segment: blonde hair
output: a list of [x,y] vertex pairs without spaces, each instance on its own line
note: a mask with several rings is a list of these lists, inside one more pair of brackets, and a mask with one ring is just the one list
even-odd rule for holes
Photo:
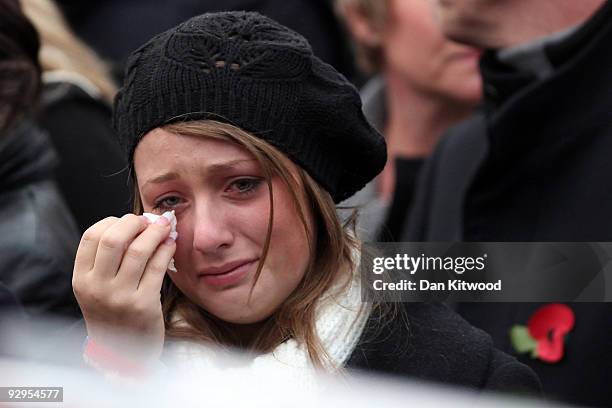
[[100,59],[85,43],[78,39],[68,26],[60,11],[52,0],[20,0],[21,6],[24,13],[33,23],[39,33],[41,41],[41,47],[39,58],[44,74],[54,71],[61,71],[74,78],[91,94],[92,90],[107,103],[112,104],[117,88],[111,77],[109,68]]
[[[382,30],[387,21],[388,5],[386,0],[335,0],[335,8],[337,13],[342,19],[346,21],[346,8],[352,8],[362,16],[377,30]],[[355,40],[353,42],[355,48],[357,61],[359,66],[365,73],[372,74],[378,72],[382,69],[383,61],[382,51],[380,46],[371,46]],[[349,26],[348,32],[351,31]]]
[[[332,196],[316,183],[303,169],[295,165],[281,152],[266,142],[232,125],[208,120],[198,120],[167,125],[162,128],[171,133],[225,140],[239,144],[250,152],[260,162],[267,180],[270,197],[270,219],[261,261],[256,274],[256,281],[261,272],[270,243],[274,209],[271,177],[277,175],[286,184],[296,206],[297,212],[308,238],[310,259],[306,272],[298,287],[266,322],[248,349],[260,353],[269,352],[289,338],[295,339],[301,344],[305,345],[314,367],[327,368],[327,355],[320,343],[315,328],[315,313],[318,299],[338,283],[338,292],[345,290],[356,267],[353,258],[354,251],[358,250],[359,243],[351,232],[352,220],[344,225],[340,223]],[[221,321],[187,299],[167,276],[162,289],[162,305],[167,335],[174,338],[201,341],[210,341],[220,344],[228,344],[232,339]],[[138,189],[135,198],[135,211],[138,215],[142,210]],[[306,213],[312,214],[315,220],[314,231],[309,230]],[[187,324],[187,328],[172,320],[177,312]]]

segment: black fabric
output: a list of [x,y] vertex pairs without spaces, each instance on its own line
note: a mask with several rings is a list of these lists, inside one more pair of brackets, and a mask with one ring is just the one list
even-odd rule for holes
[[380,229],[378,241],[383,242],[393,242],[398,241],[403,231],[403,227],[411,210],[415,191],[418,178],[424,159],[420,158],[409,158],[397,157],[395,160],[395,187],[392,201],[385,220]]
[[227,12],[201,15],[155,37],[132,54],[127,64],[125,84],[115,100],[114,126],[130,160],[136,145],[145,133],[166,123],[179,120],[214,119],[231,123],[254,134],[280,149],[304,169],[330,193],[336,202],[344,200],[360,189],[383,169],[386,159],[386,146],[383,138],[364,118],[358,92],[342,75],[313,55],[311,48],[302,36],[258,13]]
[[29,121],[23,121],[5,133],[0,134],[0,193],[3,195],[26,184],[49,179],[49,175],[57,163],[57,155],[53,150],[46,134],[42,133]]
[[[164,0],[106,0],[93,2],[85,2],[78,0],[61,0],[57,2],[62,8],[76,32],[104,58],[123,63],[131,52],[154,35],[170,28],[189,18],[207,12],[232,11],[256,11],[273,19],[305,36],[313,48],[314,53],[349,78],[357,75],[348,38],[337,18],[331,0],[175,0],[171,2]],[[108,30],[109,22],[112,22],[113,30]]]
[[[481,60],[481,70],[485,81],[486,121],[471,121],[449,133],[426,165],[419,189],[414,216],[404,239],[412,241],[449,241],[459,239],[467,241],[612,241],[612,162],[609,155],[612,150],[612,54],[608,51],[612,36],[612,3],[607,2],[594,18],[565,42],[554,46],[558,56],[563,55],[566,60],[555,59],[556,69],[550,78],[538,82],[493,61],[491,52]],[[548,364],[522,356],[521,360],[530,365],[541,378],[545,393],[568,402],[599,406],[612,406],[612,389],[609,385],[609,375],[612,371],[612,303],[569,303],[576,317],[576,324],[568,339],[563,360],[556,364]],[[512,354],[508,331],[514,324],[524,325],[541,304],[459,304],[457,310],[473,324],[490,333],[497,347]],[[448,186],[463,186],[463,195],[448,194]],[[449,217],[445,212],[449,207],[461,209],[458,217]],[[451,202],[441,206],[436,204],[446,200]]]
[[80,314],[71,287],[72,266],[79,238],[74,221],[52,179],[52,171],[55,155],[47,136],[29,121],[22,123],[10,132],[0,135],[0,235],[0,280],[18,300],[29,315],[40,315],[44,313],[52,313],[75,317]]
[[540,389],[539,380],[531,370],[511,357],[496,350],[490,337],[482,331],[470,325],[455,313],[442,304],[430,303],[406,303],[396,305],[400,308],[390,320],[385,311],[380,316],[375,310],[369,320],[361,340],[347,363],[347,367],[354,370],[373,371],[378,373],[471,388],[520,393],[538,393]]
[[[479,166],[480,162],[486,153],[484,118],[480,112],[454,128],[452,132],[441,139],[430,159],[425,162],[419,176],[419,181],[416,189],[413,208],[408,220],[404,227],[405,231],[402,237],[402,241],[454,241],[461,240],[463,233],[463,199],[471,181]],[[454,134],[461,134],[461,137],[453,137]]]
[[64,82],[48,84],[44,87],[38,120],[40,124],[48,133],[59,158],[59,163],[55,170],[57,183],[82,233],[97,221],[109,216],[120,216],[131,211],[131,192],[128,186],[128,170],[123,152],[114,140],[114,133],[111,127],[111,108],[104,103],[90,96],[77,86]]
[[12,313],[16,311],[21,314],[22,308],[18,300],[8,287],[1,282],[0,283],[0,319],[4,313]]

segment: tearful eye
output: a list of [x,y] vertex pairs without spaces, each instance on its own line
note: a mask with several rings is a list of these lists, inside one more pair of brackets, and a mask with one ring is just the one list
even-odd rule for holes
[[169,196],[160,199],[154,203],[153,209],[156,210],[162,210],[171,209],[176,206],[180,203],[180,198],[175,196]]
[[240,194],[248,194],[254,192],[261,183],[261,179],[249,178],[244,178],[233,181],[228,188],[228,191]]

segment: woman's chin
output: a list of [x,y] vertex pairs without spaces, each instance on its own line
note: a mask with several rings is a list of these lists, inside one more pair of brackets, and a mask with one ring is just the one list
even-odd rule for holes
[[[231,324],[253,324],[261,322],[267,318],[274,312],[275,308],[269,307],[255,301],[253,296],[249,301],[248,290],[243,295],[234,297],[226,296],[221,296],[213,302],[208,301],[206,302],[196,302],[206,311],[218,319]],[[258,305],[254,309],[253,305]]]

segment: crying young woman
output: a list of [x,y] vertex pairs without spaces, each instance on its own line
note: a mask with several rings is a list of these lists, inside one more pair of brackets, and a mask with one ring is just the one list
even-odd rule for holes
[[[273,361],[301,372],[371,371],[478,388],[537,391],[540,383],[530,369],[494,348],[487,334],[471,326],[441,304],[375,304],[361,302],[358,268],[360,246],[349,226],[341,224],[335,205],[355,193],[383,169],[386,159],[385,141],[363,117],[358,91],[342,76],[315,56],[305,38],[258,13],[228,12],[201,15],[156,36],[132,54],[127,63],[125,82],[115,101],[114,126],[131,164],[136,197],[134,214],[102,220],[84,232],[75,262],[73,286],[85,320],[88,338],[84,353],[86,360],[98,369],[126,375],[143,374],[188,344],[186,340],[211,346],[246,350],[253,362],[243,369],[257,370],[260,362]],[[191,367],[199,357],[191,353]]]

